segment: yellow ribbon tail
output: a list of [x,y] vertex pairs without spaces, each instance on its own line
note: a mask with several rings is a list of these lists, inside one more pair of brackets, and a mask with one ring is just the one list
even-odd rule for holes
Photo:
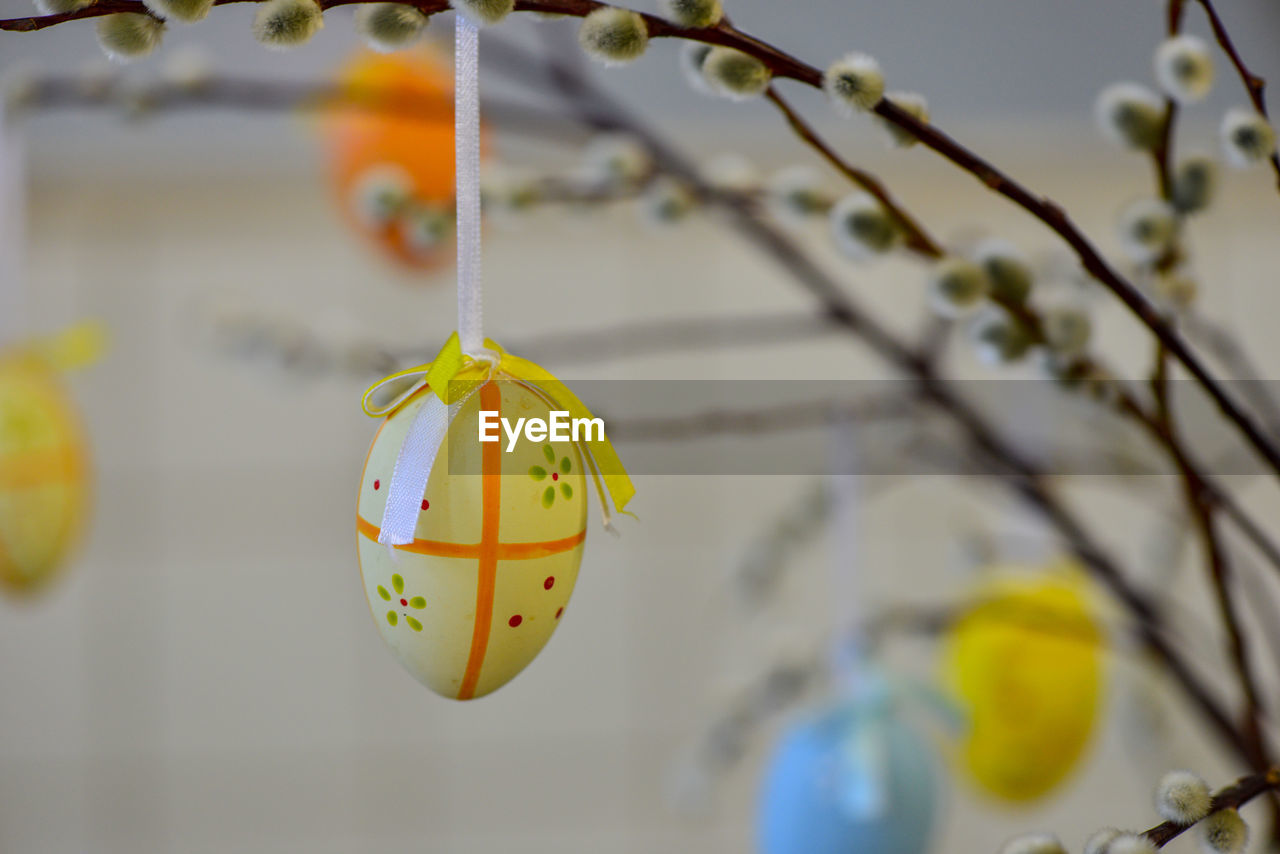
[[68,372],[84,368],[97,362],[108,347],[108,335],[105,325],[96,321],[85,321],[72,325],[57,333],[31,342],[30,349],[59,371]]
[[[636,493],[634,485],[606,433],[603,439],[578,443],[590,469],[603,504],[606,494],[618,513],[624,513],[634,518],[634,514],[626,513],[625,509]],[[566,385],[545,369],[533,362],[506,353],[492,341],[486,341],[486,346],[502,355],[499,370],[516,378],[533,384],[546,383],[554,384],[554,393],[546,388],[541,389],[567,410],[572,418],[595,419],[593,413]],[[606,525],[611,514],[607,505],[605,511]],[[599,489],[603,480],[604,490]]]

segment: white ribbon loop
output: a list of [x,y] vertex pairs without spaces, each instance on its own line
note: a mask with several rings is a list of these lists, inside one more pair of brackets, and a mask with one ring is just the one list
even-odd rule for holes
[[434,464],[454,419],[473,394],[474,389],[450,406],[443,403],[436,394],[428,394],[417,414],[401,446],[391,478],[378,539],[378,543],[392,547],[414,542],[421,506]]
[[[462,351],[476,361],[489,362],[492,374],[499,357],[485,348],[482,326],[481,225],[479,158],[480,146],[478,27],[463,15],[455,15],[455,161],[456,181],[458,332]],[[430,394],[418,412],[402,444],[390,482],[378,542],[391,547],[412,543],[430,474],[454,417],[470,396],[470,392],[451,406],[445,405],[437,394]],[[420,379],[386,405],[372,400],[375,390],[386,387],[382,383],[366,395],[366,412],[373,406],[391,412],[420,390],[425,380]]]
[[480,167],[479,50],[478,27],[463,15],[455,15],[455,145],[458,312],[458,331],[463,353],[476,354],[483,350],[482,303]]

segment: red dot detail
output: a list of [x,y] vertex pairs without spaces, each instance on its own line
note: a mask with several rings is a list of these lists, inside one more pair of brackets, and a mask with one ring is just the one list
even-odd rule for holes
[[554,586],[555,580],[554,576],[548,576],[544,581],[544,590],[550,590]]
[[409,604],[408,603],[407,599],[401,598],[399,603],[403,606],[407,606]]
[[511,617],[508,622],[509,626],[513,628],[520,626],[523,620],[521,615],[518,614]]
[[562,615],[564,611],[564,607],[562,606],[556,611],[555,615],[555,619],[559,619]]
[[559,477],[558,473],[552,473],[552,477],[553,481],[558,481]]
[[421,504],[421,509],[425,511],[425,510],[429,510],[430,505],[428,500],[424,499]]
[[380,480],[375,479],[373,486],[374,489],[377,490],[380,488]]

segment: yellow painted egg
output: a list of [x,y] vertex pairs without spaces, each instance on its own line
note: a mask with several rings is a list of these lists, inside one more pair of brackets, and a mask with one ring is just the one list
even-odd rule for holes
[[957,621],[945,640],[945,678],[967,718],[967,730],[957,758],[980,788],[1001,799],[1016,802],[1030,801],[1047,793],[1067,777],[1083,755],[1094,730],[1103,678],[1102,633],[1092,611],[1088,588],[1079,573],[1065,566],[1052,571],[1017,575],[995,573],[976,590],[975,604]]
[[79,539],[85,521],[88,490],[86,442],[78,414],[53,368],[41,358],[27,355],[0,356],[0,587],[14,594],[31,594],[47,586],[59,573]]
[[508,452],[506,437],[499,443],[479,442],[479,411],[499,412],[499,418],[551,418],[545,401],[518,382],[486,382],[459,409],[431,471],[412,543],[390,549],[376,541],[397,456],[414,419],[431,392],[425,388],[384,419],[366,460],[358,501],[357,532],[360,565],[366,596],[382,637],[406,669],[428,688],[446,697],[467,700],[490,694],[520,673],[545,646],[563,616],[577,578],[586,532],[586,491],[582,457],[573,442],[521,440]]

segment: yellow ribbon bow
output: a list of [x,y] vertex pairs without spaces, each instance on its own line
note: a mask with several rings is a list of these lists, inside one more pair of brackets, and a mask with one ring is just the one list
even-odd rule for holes
[[[562,382],[541,366],[508,353],[490,339],[485,340],[485,351],[474,357],[463,352],[458,334],[454,331],[436,357],[429,363],[397,372],[373,384],[362,397],[362,408],[367,415],[377,418],[391,415],[424,388],[429,388],[446,406],[463,399],[477,386],[496,378],[517,382],[542,398],[551,406],[567,411],[573,419],[595,417],[582,401]],[[612,530],[610,503],[621,514],[635,494],[635,487],[606,435],[602,439],[575,441],[587,465],[601,503],[605,527]]]

